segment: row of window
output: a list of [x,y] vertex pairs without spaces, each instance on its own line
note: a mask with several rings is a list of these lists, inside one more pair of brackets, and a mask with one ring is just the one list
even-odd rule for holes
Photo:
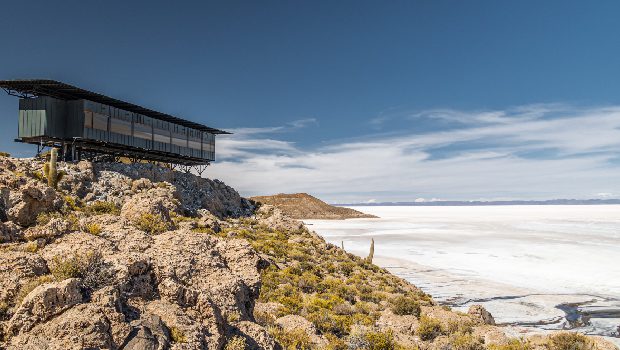
[[[201,146],[201,131],[183,127],[177,128],[173,128],[173,131],[167,130],[150,125],[140,123],[141,119],[139,119],[135,122],[110,117],[106,115],[88,110],[85,110],[84,114],[85,118],[84,123],[84,127],[130,136],[147,140],[152,140],[163,143],[167,143],[182,147],[188,147],[194,149],[210,152],[214,152],[214,134],[203,133],[203,141]],[[133,136],[132,133],[132,123],[133,125]],[[170,126],[175,124],[168,123]]]

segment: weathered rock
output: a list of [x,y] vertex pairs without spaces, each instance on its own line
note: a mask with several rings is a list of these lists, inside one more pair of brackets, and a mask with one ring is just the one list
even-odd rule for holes
[[303,222],[293,219],[283,214],[281,210],[273,206],[267,205],[263,205],[257,210],[257,215],[261,218],[261,222],[267,226],[271,228],[276,230],[295,231],[299,230],[303,228]]
[[119,344],[114,342],[111,330],[112,326],[109,316],[116,311],[93,304],[78,304],[59,315],[44,323],[37,324],[31,331],[22,333],[9,339],[7,350],[38,349],[67,349],[71,350],[86,349],[115,349]]
[[142,179],[137,179],[132,182],[131,189],[133,192],[137,192],[150,189],[153,188],[153,184],[151,180],[144,178],[140,178]]
[[217,217],[212,214],[207,210],[202,209],[198,211],[199,218],[197,222],[198,226],[204,228],[208,228],[212,230],[216,233],[221,232],[221,226],[219,221]]
[[29,226],[35,223],[38,215],[43,212],[47,212],[59,209],[62,205],[63,201],[56,193],[56,191],[40,182],[33,181],[16,191],[10,191],[7,214],[8,218],[22,226]]
[[[259,258],[249,245],[235,242],[230,243],[240,250],[236,252],[229,251],[228,244],[206,234],[198,234],[188,231],[170,231],[155,237],[154,242],[148,253],[152,258],[157,278],[160,282],[159,287],[160,293],[171,302],[186,306],[190,306],[199,299],[199,295],[206,293],[211,300],[216,304],[223,314],[233,314],[238,313],[242,320],[250,319],[257,291]],[[237,259],[245,255],[249,262],[242,262]],[[222,247],[227,247],[225,252],[217,248]]]
[[414,335],[416,329],[419,323],[417,318],[413,315],[397,315],[392,312],[390,308],[381,313],[381,315],[377,323],[378,328],[385,331],[390,330],[392,331],[396,341],[404,345],[414,347],[417,343],[417,339]]
[[483,306],[478,304],[475,304],[470,306],[468,310],[468,314],[483,324],[490,325],[495,325],[495,321],[493,317],[490,312],[487,311]]
[[20,227],[12,222],[9,221],[5,222],[0,222],[0,243],[4,243],[13,242],[17,241],[23,238],[23,233]]
[[30,227],[24,231],[24,238],[28,240],[35,240],[41,238],[48,240],[61,236],[69,231],[70,225],[67,221],[61,218],[52,218],[48,223],[43,226]]
[[7,333],[15,335],[29,330],[34,326],[39,323],[47,321],[52,316],[62,313],[63,311],[76,304],[82,302],[83,298],[81,292],[81,280],[73,278],[54,283],[47,283],[37,287],[27,295],[8,323]]
[[232,329],[232,334],[244,337],[246,342],[246,350],[268,350],[277,349],[276,343],[272,336],[266,331],[266,329],[255,323],[247,321],[242,321],[235,324]]
[[172,227],[172,213],[178,212],[178,201],[175,197],[175,191],[174,187],[168,185],[166,186],[153,188],[139,192],[128,199],[122,207],[120,215],[129,220],[134,222],[140,219],[143,214],[150,214],[158,216]]
[[44,259],[37,255],[20,251],[13,251],[7,250],[0,253],[0,301],[8,305],[12,304],[21,286],[26,283],[31,279],[48,273],[49,271]]
[[161,350],[168,349],[170,345],[170,336],[168,331],[159,316],[154,315],[147,315],[142,318],[131,322],[132,329],[121,348],[124,350]]

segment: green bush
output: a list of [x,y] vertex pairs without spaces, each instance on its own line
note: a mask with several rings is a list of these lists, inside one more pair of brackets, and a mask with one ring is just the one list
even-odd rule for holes
[[546,345],[547,349],[552,350],[592,350],[596,348],[592,340],[585,336],[585,335],[573,332],[564,332],[562,333],[558,333],[550,336],[547,344]]
[[424,315],[419,318],[419,324],[416,330],[416,334],[424,341],[430,341],[443,334],[443,330],[441,324],[437,319],[433,318]]
[[66,256],[57,256],[53,258],[50,266],[50,270],[55,280],[60,281],[70,278],[82,278],[84,287],[88,290],[94,290],[106,284],[112,278],[111,273],[107,268],[100,252],[96,251],[90,251],[82,253],[77,252]]
[[418,301],[412,298],[404,296],[400,296],[392,300],[391,307],[392,311],[397,315],[413,315],[419,318],[421,309]]
[[85,227],[86,232],[91,234],[97,236],[101,234],[102,230],[101,226],[97,223],[88,223],[90,224],[86,224]]
[[285,350],[301,350],[310,349],[312,344],[310,338],[306,332],[300,329],[297,329],[288,331],[276,326],[273,326],[268,329],[268,331],[271,335]]
[[120,209],[115,203],[106,201],[96,201],[88,205],[84,208],[84,212],[91,215],[107,214],[118,215],[120,214]]
[[525,341],[521,339],[513,339],[508,342],[509,343],[503,344],[492,344],[488,346],[488,350],[531,350],[532,347],[529,342]]
[[233,336],[227,343],[224,348],[224,350],[245,350],[246,348],[246,341],[244,337],[240,336]]
[[177,343],[186,343],[187,341],[185,334],[178,328],[173,326],[174,327],[170,327],[170,333],[172,342]]
[[166,231],[170,228],[169,224],[159,215],[148,213],[143,213],[134,221],[134,225],[139,229],[153,235],[162,233]]
[[450,336],[448,341],[450,345],[450,350],[483,350],[485,349],[482,338],[476,337],[471,334],[458,333]]

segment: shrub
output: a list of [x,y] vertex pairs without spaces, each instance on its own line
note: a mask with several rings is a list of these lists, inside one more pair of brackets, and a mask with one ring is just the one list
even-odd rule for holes
[[173,326],[174,327],[170,327],[170,333],[172,342],[179,343],[184,343],[188,342],[183,332],[178,328]]
[[139,218],[134,221],[134,225],[139,229],[147,233],[152,235],[162,233],[169,229],[169,225],[163,219],[160,215],[158,215],[147,213],[142,213]]
[[483,340],[481,338],[473,336],[472,334],[467,334],[459,333],[457,334],[453,334],[449,339],[450,349],[455,350],[484,350],[485,348],[483,344]]
[[112,202],[102,201],[96,201],[90,204],[84,208],[84,212],[88,214],[94,215],[105,214],[120,215],[120,208],[116,204]]
[[592,350],[596,348],[593,342],[587,337],[585,335],[573,332],[564,332],[555,334],[549,337],[549,341],[546,345],[547,349],[552,350]]
[[300,329],[296,329],[288,331],[276,326],[272,326],[267,330],[282,347],[283,349],[290,350],[301,350],[310,349],[311,345],[311,341],[307,333]]
[[245,350],[246,348],[246,341],[244,337],[240,336],[233,336],[227,343],[224,348],[224,350]]
[[378,350],[393,350],[396,346],[393,335],[391,331],[384,332],[366,328],[356,328],[348,338],[348,348],[351,349]]
[[26,296],[38,286],[53,281],[53,277],[50,275],[42,275],[44,276],[39,276],[29,281],[25,284],[20,287],[16,296],[15,303],[16,305],[20,305]]
[[415,333],[423,340],[428,341],[432,340],[443,333],[443,330],[440,322],[436,319],[424,315],[420,317],[418,328]]
[[404,296],[400,296],[392,300],[391,308],[393,312],[397,315],[413,315],[419,318],[420,314],[420,306],[417,300],[409,297]]
[[91,234],[97,236],[101,234],[102,230],[101,226],[97,223],[88,223],[90,224],[86,224],[85,228],[86,232]]
[[31,241],[26,244],[24,248],[24,251],[31,253],[35,253],[39,250],[39,246],[37,242],[35,241]]
[[66,195],[65,197],[64,195],[65,204],[68,209],[72,211],[78,210],[79,208],[78,202],[72,196]]
[[346,350],[349,348],[348,347],[345,341],[331,333],[326,333],[325,336],[327,343],[323,348],[323,350]]
[[10,154],[6,152],[0,152],[0,157],[10,157]]
[[82,278],[84,287],[88,290],[94,290],[101,286],[106,284],[111,278],[111,273],[106,267],[102,256],[100,252],[89,251],[85,253],[77,253],[67,256],[57,256],[52,259],[50,270],[56,280],[61,281],[70,278]]
[[530,350],[532,347],[529,342],[525,341],[521,339],[511,339],[508,343],[499,345],[500,344],[492,344],[488,346],[489,350]]

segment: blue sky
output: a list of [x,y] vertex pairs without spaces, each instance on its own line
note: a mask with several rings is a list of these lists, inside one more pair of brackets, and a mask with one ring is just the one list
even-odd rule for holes
[[[620,2],[614,1],[426,1],[223,1],[219,2],[119,1],[7,2],[0,13],[1,79],[50,77],[212,126],[234,131],[236,135],[218,138],[218,161],[207,174],[221,179],[246,195],[306,191],[333,202],[429,199],[523,199],[620,197],[620,21]],[[33,147],[15,144],[17,99],[0,95],[0,148],[19,156],[31,156]]]

